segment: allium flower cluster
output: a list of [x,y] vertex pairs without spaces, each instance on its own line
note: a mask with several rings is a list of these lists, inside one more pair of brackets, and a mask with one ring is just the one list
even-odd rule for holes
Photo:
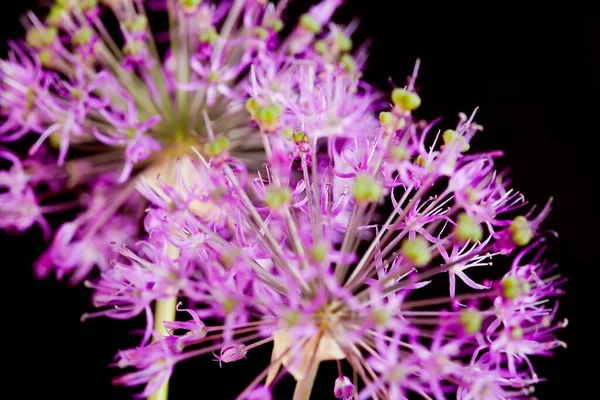
[[[139,228],[146,204],[134,188],[139,177],[160,175],[173,184],[175,157],[190,157],[193,143],[208,157],[226,141],[230,154],[249,165],[259,166],[264,159],[261,137],[245,107],[249,87],[257,69],[264,72],[258,85],[271,85],[271,91],[276,92],[277,77],[284,66],[299,64],[308,58],[322,67],[326,64],[347,74],[355,74],[364,57],[358,53],[356,61],[351,54],[352,44],[349,35],[353,29],[326,25],[340,1],[327,1],[311,9],[284,39],[278,34],[284,26],[281,14],[286,4],[276,7],[263,1],[139,0],[58,0],[42,18],[29,11],[25,20],[27,32],[24,40],[10,42],[8,58],[0,61],[0,142],[21,142],[30,148],[25,160],[0,147],[4,170],[1,182],[0,228],[20,233],[38,223],[48,239],[51,234],[46,215],[67,210],[85,210],[59,228],[50,247],[35,269],[41,277],[53,272],[60,278],[70,274],[72,283],[81,282],[94,266],[104,270],[115,253],[106,240],[131,244],[145,235]],[[255,110],[262,126],[272,125],[281,111],[272,103]],[[210,147],[207,121],[223,139]],[[168,20],[168,30],[153,32],[150,24]],[[314,38],[321,32],[322,41]]]
[[[562,279],[543,258],[548,232],[540,229],[551,203],[539,210],[529,206],[494,164],[502,152],[470,153],[470,140],[483,128],[463,113],[454,127],[420,121],[412,115],[422,102],[414,85],[419,64],[406,84],[393,89],[389,96],[381,95],[360,79],[365,51],[352,54],[351,30],[328,22],[341,1],[324,0],[305,13],[286,38],[280,38],[282,1],[277,7],[264,1],[103,1],[121,21],[122,47],[108,35],[95,1],[60,1],[42,24],[33,14],[26,44],[13,44],[9,60],[2,63],[3,140],[14,140],[30,133],[38,136],[30,153],[36,158],[23,161],[7,151],[0,153],[13,167],[0,175],[3,227],[22,231],[37,222],[49,231],[43,215],[64,207],[42,205],[39,193],[59,194],[68,187],[86,190],[76,203],[85,209],[74,221],[62,225],[37,268],[42,273],[72,274],[74,282],[85,278],[94,265],[101,268],[101,277],[87,280],[97,311],[88,315],[125,319],[147,314],[147,326],[141,346],[119,352],[115,365],[126,370],[114,383],[130,386],[144,385],[143,398],[163,389],[176,363],[211,352],[220,366],[252,357],[254,348],[268,345],[272,350],[271,361],[237,398],[271,400],[273,387],[288,373],[297,381],[293,399],[308,399],[321,365],[337,362],[339,376],[331,385],[333,399],[403,399],[414,395],[429,399],[498,399],[527,397],[540,380],[532,366],[531,356],[547,355],[563,344],[553,334],[567,323],[555,318]],[[166,12],[170,19],[169,46],[163,58],[149,29],[146,8]],[[39,153],[47,142],[58,151],[56,163]],[[447,293],[436,293],[434,281],[448,282]],[[67,157],[69,147],[80,149],[76,158]],[[136,224],[143,218],[143,235]]]

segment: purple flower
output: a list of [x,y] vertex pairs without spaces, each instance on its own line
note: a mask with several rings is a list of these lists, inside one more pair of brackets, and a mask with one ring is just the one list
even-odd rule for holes
[[[543,258],[547,234],[540,228],[550,209],[550,202],[537,214],[494,166],[500,151],[470,152],[470,142],[482,129],[473,115],[460,114],[455,126],[440,126],[440,120],[425,122],[414,117],[422,101],[414,85],[419,63],[406,83],[384,96],[361,79],[366,56],[364,46],[354,50],[350,36],[356,25],[340,26],[329,21],[342,0],[324,0],[312,6],[292,28],[288,37],[280,36],[285,0],[277,5],[260,0],[207,1],[156,1],[108,0],[101,2],[58,2],[42,22],[33,14],[25,43],[12,44],[8,59],[0,64],[1,141],[9,142],[31,134],[35,142],[26,160],[0,148],[0,156],[8,167],[0,175],[0,228],[22,232],[37,223],[51,237],[45,214],[77,207],[79,215],[60,226],[36,266],[39,277],[53,273],[92,288],[95,311],[85,315],[129,319],[144,313],[147,323],[141,346],[119,352],[117,366],[132,369],[114,381],[117,385],[146,385],[141,395],[165,400],[167,382],[177,362],[212,353],[220,365],[240,360],[257,347],[271,346],[272,359],[240,395],[240,399],[272,399],[272,389],[286,373],[297,381],[295,398],[308,399],[322,362],[335,360],[340,371],[332,395],[344,399],[420,397],[442,399],[451,391],[463,399],[526,396],[540,380],[530,359],[566,345],[555,336],[567,321],[555,321],[561,279]],[[146,8],[169,20],[169,33],[151,33]],[[121,38],[113,38],[98,15],[109,11],[119,20]],[[432,296],[430,282],[449,279],[449,296]],[[484,273],[494,269],[489,279],[474,278],[470,271],[476,267]],[[506,271],[494,260],[511,257],[514,264]],[[343,367],[351,369],[358,386],[342,374]],[[186,321],[176,319],[175,311],[189,313]],[[101,276],[84,280],[95,267]]]
[[[298,392],[309,389],[322,361],[347,362],[364,384],[357,398],[403,398],[413,394],[442,400],[450,390],[466,398],[487,393],[523,394],[539,381],[529,357],[546,354],[563,345],[553,334],[566,323],[554,320],[556,307],[548,300],[561,294],[559,278],[545,279],[551,269],[543,262],[543,243],[548,239],[538,229],[549,207],[533,218],[529,212],[517,218],[510,214],[523,206],[522,197],[513,197],[513,191],[495,179],[494,158],[498,153],[468,154],[468,142],[480,128],[471,118],[461,117],[457,125],[444,133],[442,142],[425,152],[423,144],[433,125],[416,124],[411,115],[418,104],[411,79],[404,90],[392,92],[392,111],[382,111],[377,122],[374,102],[360,119],[376,126],[372,131],[355,134],[310,122],[314,108],[290,108],[278,94],[259,86],[262,71],[255,69],[256,83],[246,107],[264,138],[267,164],[254,173],[225,152],[226,143],[215,139],[206,153],[197,152],[198,162],[181,164],[174,185],[159,180],[160,190],[153,190],[149,179],[140,188],[152,204],[145,221],[151,234],[149,251],[164,251],[165,245],[177,249],[178,296],[186,298],[199,319],[219,321],[202,329],[218,343],[213,346],[200,337],[191,341],[179,340],[185,358],[210,352],[220,344],[219,363],[240,360],[257,347],[272,343],[272,363],[240,394],[242,399],[263,383],[270,388],[284,372],[295,377]],[[297,93],[322,91],[344,78],[343,71],[311,75],[307,81],[291,79]],[[470,268],[492,269],[494,259],[511,256],[514,264],[502,279],[478,283],[467,276]],[[324,97],[320,101],[323,109],[328,109],[328,101],[343,109],[349,103],[373,101],[374,97]],[[450,278],[450,296],[429,298],[429,284],[435,279],[446,279]],[[333,391],[337,398],[352,398],[357,388],[340,374]],[[377,205],[387,198],[394,209],[375,218]],[[288,71],[289,76],[304,75],[311,65],[308,61],[305,66]],[[219,218],[207,218],[197,209],[208,210]]]
[[220,352],[220,355],[215,355],[217,361],[218,361],[220,366],[222,366],[222,363],[227,363],[234,362],[246,357],[247,351],[246,346],[242,344],[238,345],[231,345],[223,347]]
[[334,394],[336,398],[346,400],[352,400],[354,393],[355,388],[348,377],[344,376],[340,376],[340,377],[336,379],[334,389]]

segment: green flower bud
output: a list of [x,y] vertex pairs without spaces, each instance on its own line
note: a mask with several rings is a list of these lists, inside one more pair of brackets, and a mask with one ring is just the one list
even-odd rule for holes
[[518,246],[524,246],[529,243],[533,236],[533,231],[527,219],[523,216],[517,216],[511,223],[509,227],[509,231],[511,235],[512,241]]
[[519,283],[517,279],[513,276],[508,276],[501,281],[501,292],[503,297],[508,300],[514,300],[519,296],[521,292]]
[[321,40],[316,40],[313,46],[316,52],[322,55],[326,55],[327,54],[329,50],[327,45],[325,41]]
[[284,25],[283,21],[282,20],[277,18],[272,23],[271,27],[275,32],[279,32],[283,29]]
[[93,40],[94,36],[94,32],[91,28],[87,27],[82,27],[74,33],[71,39],[71,43],[75,46],[82,46],[88,44]]
[[340,59],[340,64],[343,69],[350,73],[357,71],[358,67],[353,57],[349,54],[343,54]]
[[427,265],[431,261],[432,257],[429,244],[423,237],[419,236],[411,240],[405,240],[401,247],[401,254],[409,260],[417,267],[421,267]]
[[380,183],[373,177],[365,173],[362,173],[356,176],[354,184],[352,188],[353,198],[359,203],[368,203],[375,202],[379,201],[383,193],[383,189]]
[[303,14],[300,18],[300,26],[306,30],[312,33],[316,34],[320,32],[321,31],[321,27],[318,21],[313,18],[310,14]]
[[442,137],[445,144],[448,145],[453,142],[459,143],[460,148],[460,152],[467,152],[470,148],[470,146],[466,139],[455,131],[451,129],[443,131]]
[[50,26],[58,26],[62,24],[63,18],[68,15],[68,11],[63,7],[59,5],[55,5],[51,7],[49,12],[46,18],[46,23]]
[[315,243],[310,249],[310,255],[312,259],[318,263],[322,263],[326,258],[329,249],[327,245],[323,243]]
[[474,308],[469,307],[460,311],[459,321],[466,333],[471,334],[478,333],[481,329],[483,320],[483,316],[480,311]]
[[336,45],[341,52],[347,52],[351,50],[352,48],[352,41],[350,37],[343,33],[339,33],[335,39],[335,41]]
[[125,26],[130,32],[135,33],[142,33],[146,31],[148,26],[148,21],[145,15],[137,15],[135,18],[130,20],[125,23]]
[[389,112],[381,112],[379,115],[379,119],[381,124],[385,126],[388,126],[394,123],[394,118],[395,120],[393,113]]
[[291,200],[292,196],[290,189],[287,187],[270,186],[267,187],[264,200],[266,205],[270,208],[274,210],[280,209],[288,205]]
[[54,60],[55,56],[53,51],[50,49],[42,49],[38,54],[38,56],[43,67],[50,68],[54,66]]
[[261,107],[260,102],[254,98],[250,98],[246,101],[245,106],[246,110],[248,111],[250,115],[254,118],[260,109]]
[[204,144],[204,153],[210,157],[216,157],[221,155],[225,153],[230,147],[230,143],[229,139],[223,136],[219,136],[212,141]]
[[420,96],[416,93],[400,88],[395,88],[392,92],[392,101],[394,105],[401,108],[402,110],[411,111],[416,109],[420,106],[421,102]]
[[408,150],[403,146],[399,145],[393,145],[389,147],[389,150],[388,155],[391,161],[396,162],[404,161],[409,159],[410,154],[409,156]]
[[294,132],[292,136],[292,140],[297,144],[307,143],[308,141],[308,137],[304,131],[296,131],[298,132]]
[[268,38],[269,34],[268,30],[263,27],[262,27],[259,26],[254,28],[253,33],[255,36],[262,40],[266,40]]
[[283,112],[283,108],[279,105],[273,104],[261,108],[256,115],[256,119],[259,124],[263,130],[270,131],[278,127],[280,117]]
[[202,30],[198,35],[198,39],[200,43],[207,44],[211,44],[215,43],[219,36],[218,33],[214,27],[211,26],[207,28]]
[[471,241],[473,242],[481,240],[483,235],[483,230],[481,225],[475,221],[475,219],[471,217],[464,213],[462,213],[457,217],[457,221],[456,225],[454,229],[454,236],[458,241],[462,242]]

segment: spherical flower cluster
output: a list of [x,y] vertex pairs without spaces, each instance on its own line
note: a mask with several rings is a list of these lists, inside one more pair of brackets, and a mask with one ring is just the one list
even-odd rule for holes
[[[114,0],[101,2],[121,20],[122,47],[108,34],[95,1],[58,1],[43,24],[32,15],[26,44],[12,44],[13,52],[1,66],[2,140],[14,140],[31,133],[38,136],[30,152],[33,158],[23,161],[5,149],[0,154],[12,167],[1,175],[1,227],[21,231],[37,222],[49,231],[43,215],[72,205],[43,205],[46,198],[69,189],[85,190],[74,204],[84,209],[74,221],[62,224],[38,265],[39,273],[72,274],[74,282],[84,279],[95,265],[101,268],[100,277],[86,280],[98,310],[84,317],[105,316],[125,320],[145,313],[148,323],[140,346],[119,352],[115,365],[125,370],[114,383],[129,386],[145,385],[141,398],[163,391],[176,363],[211,352],[220,365],[251,358],[256,347],[271,346],[272,360],[236,398],[271,400],[273,387],[288,373],[297,381],[293,400],[308,400],[321,365],[336,362],[340,375],[331,385],[333,399],[403,399],[414,395],[429,399],[498,399],[527,397],[540,380],[530,359],[564,345],[554,334],[567,323],[555,318],[562,279],[543,258],[548,232],[540,228],[551,207],[531,208],[494,164],[502,152],[469,153],[471,140],[482,128],[471,115],[460,114],[455,127],[415,119],[421,100],[414,85],[419,63],[408,81],[384,97],[360,79],[365,57],[363,49],[352,55],[351,30],[328,22],[340,1],[325,0],[311,8],[285,38],[278,37],[285,0],[275,6],[265,1],[237,0],[214,4],[199,0],[136,1]],[[169,46],[163,55],[148,27],[147,8],[169,15]],[[433,287],[441,279],[449,284],[442,296]],[[73,159],[69,147],[78,149]]]
[[[41,226],[47,239],[51,231],[46,219],[47,214],[82,209],[74,220],[59,227],[49,248],[35,268],[40,277],[54,272],[59,279],[69,275],[71,283],[79,283],[95,266],[103,270],[117,254],[106,240],[131,244],[145,235],[139,228],[145,204],[134,188],[139,177],[161,175],[165,180],[174,179],[174,159],[190,157],[193,143],[207,156],[220,149],[219,144],[209,147],[208,120],[230,154],[248,165],[259,166],[264,159],[261,136],[246,109],[247,90],[252,85],[269,85],[276,93],[277,79],[283,66],[301,64],[308,49],[312,61],[353,75],[362,64],[360,51],[355,60],[350,53],[352,46],[349,36],[353,27],[326,26],[340,0],[330,0],[311,8],[285,38],[281,37],[283,3],[278,7],[263,1],[212,2],[199,0],[58,0],[44,18],[27,13],[25,40],[10,42],[8,58],[0,61],[0,142],[21,142],[29,147],[28,158],[24,160],[0,146],[0,158],[5,168],[0,181],[0,229],[21,233],[36,224]],[[254,110],[261,126],[274,125],[280,111],[271,103]],[[151,25],[166,20],[170,23],[168,31],[152,33]],[[320,52],[312,49],[318,32],[326,49]],[[270,71],[258,81],[255,73],[257,69]]]

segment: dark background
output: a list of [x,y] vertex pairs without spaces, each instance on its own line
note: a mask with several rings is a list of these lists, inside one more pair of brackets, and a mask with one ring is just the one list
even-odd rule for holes
[[[597,318],[593,297],[598,275],[596,259],[598,221],[594,194],[597,178],[598,94],[600,90],[600,32],[599,15],[570,1],[554,9],[546,2],[543,9],[499,2],[480,2],[478,6],[464,5],[440,6],[431,2],[419,1],[351,0],[337,13],[341,21],[348,21],[350,16],[358,15],[362,22],[356,38],[372,38],[371,55],[366,78],[384,90],[389,89],[388,76],[401,86],[418,56],[423,60],[418,84],[423,102],[418,115],[430,119],[442,115],[449,125],[454,125],[458,111],[469,112],[479,105],[478,121],[486,127],[473,144],[477,150],[503,149],[506,155],[500,165],[511,166],[514,184],[532,203],[544,203],[550,195],[555,197],[554,209],[545,226],[559,231],[560,239],[551,243],[551,256],[561,264],[561,270],[570,280],[566,286],[569,295],[561,301],[561,315],[570,319],[570,325],[559,334],[569,345],[569,350],[558,350],[555,358],[535,360],[539,374],[549,380],[537,387],[536,396],[542,399],[560,399],[586,391],[585,384],[593,384],[595,342],[587,342],[583,332],[594,334],[592,324]],[[79,323],[80,314],[91,310],[88,289],[70,288],[53,280],[37,281],[33,278],[31,264],[43,249],[39,233],[34,229],[22,237],[11,237],[1,234],[3,305],[2,331],[5,336],[2,366],[10,370],[12,385],[24,399],[39,396],[68,399],[127,399],[134,392],[109,384],[118,371],[107,367],[118,349],[136,345],[138,337],[130,334],[144,322],[95,319]],[[251,372],[267,365],[268,354],[252,354],[247,361],[227,365],[221,370],[207,359],[185,362],[177,369],[172,384],[171,399],[233,398],[244,386],[240,379],[251,380]],[[21,1],[3,5],[0,14],[1,42],[22,35],[18,16],[36,1]],[[331,399],[334,376],[317,379],[315,399]],[[309,2],[299,0],[292,4],[293,15],[303,11]],[[277,397],[288,398],[283,390]],[[591,358],[591,369],[584,364]]]

